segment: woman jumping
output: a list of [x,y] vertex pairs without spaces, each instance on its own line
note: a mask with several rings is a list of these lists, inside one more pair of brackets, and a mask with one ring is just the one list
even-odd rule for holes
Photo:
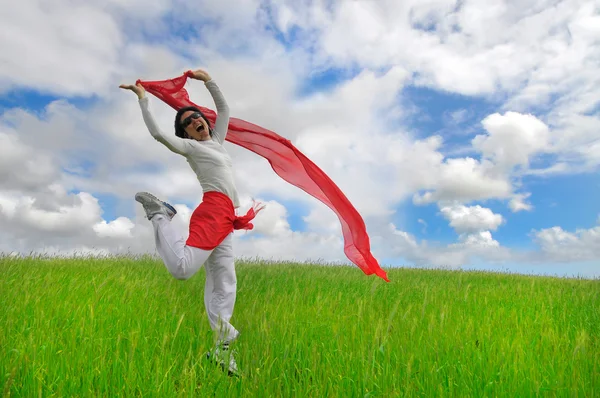
[[185,280],[194,275],[204,264],[206,272],[204,299],[210,326],[217,336],[216,347],[206,355],[233,374],[237,374],[237,367],[233,354],[229,349],[230,343],[238,338],[239,333],[230,322],[234,308],[237,285],[232,242],[233,229],[245,228],[254,216],[253,210],[244,217],[235,217],[235,211],[239,206],[239,198],[234,182],[231,158],[223,145],[227,133],[229,121],[229,108],[218,86],[204,70],[189,72],[190,77],[204,82],[216,105],[217,117],[213,128],[203,113],[197,107],[186,107],[178,110],[175,120],[175,135],[166,135],[159,128],[149,110],[149,101],[141,84],[119,86],[137,93],[144,121],[151,135],[173,152],[184,156],[199,180],[203,190],[203,201],[193,212],[190,222],[188,240],[178,234],[170,222],[177,212],[171,205],[146,192],[140,192],[135,195],[136,201],[140,202],[153,225],[157,250],[168,270],[176,279]]

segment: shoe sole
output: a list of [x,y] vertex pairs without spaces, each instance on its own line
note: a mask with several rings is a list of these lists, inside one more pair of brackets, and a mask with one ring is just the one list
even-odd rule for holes
[[172,212],[172,215],[168,215],[172,218],[177,214],[177,212],[175,208],[169,204],[161,200],[155,196],[147,192],[143,192],[139,193],[136,193],[135,198],[136,201],[143,205],[144,205],[145,201],[148,200],[154,200],[164,205],[169,210]]

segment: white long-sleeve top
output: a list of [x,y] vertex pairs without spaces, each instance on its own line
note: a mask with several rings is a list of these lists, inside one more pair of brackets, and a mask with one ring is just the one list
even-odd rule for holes
[[224,141],[227,133],[229,121],[229,109],[224,97],[214,80],[208,80],[205,85],[211,94],[217,110],[217,116],[214,126],[212,139],[204,141],[199,141],[192,139],[183,139],[175,136],[174,132],[170,134],[163,133],[156,123],[149,109],[149,100],[147,96],[139,100],[144,121],[151,135],[173,152],[185,157],[198,178],[204,192],[215,191],[223,193],[231,199],[235,208],[239,208],[239,200],[233,174],[233,167],[231,157],[223,146]]

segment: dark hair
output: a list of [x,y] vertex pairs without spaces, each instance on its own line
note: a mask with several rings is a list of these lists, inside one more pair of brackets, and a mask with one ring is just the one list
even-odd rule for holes
[[175,130],[175,135],[180,138],[187,139],[191,139],[184,129],[181,125],[181,120],[180,122],[181,117],[184,113],[188,111],[192,111],[200,113],[202,117],[206,123],[209,129],[209,133],[212,138],[213,134],[213,130],[208,119],[206,117],[201,111],[201,110],[194,106],[182,107],[184,108],[179,109],[176,115],[174,126]]

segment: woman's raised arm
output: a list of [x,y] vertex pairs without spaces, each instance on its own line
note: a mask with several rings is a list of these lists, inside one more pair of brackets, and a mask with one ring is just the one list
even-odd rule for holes
[[212,97],[216,107],[217,116],[213,130],[214,136],[213,138],[223,145],[223,143],[227,134],[230,115],[229,107],[220,89],[217,84],[206,71],[200,69],[193,71],[191,77],[204,82]]
[[173,152],[185,156],[187,155],[191,147],[189,140],[185,140],[178,137],[164,134],[158,126],[149,109],[149,99],[145,94],[145,90],[140,84],[132,85],[125,85],[123,84],[118,87],[133,91],[138,97],[140,108],[141,108],[144,121],[150,133],[156,140],[160,142]]

